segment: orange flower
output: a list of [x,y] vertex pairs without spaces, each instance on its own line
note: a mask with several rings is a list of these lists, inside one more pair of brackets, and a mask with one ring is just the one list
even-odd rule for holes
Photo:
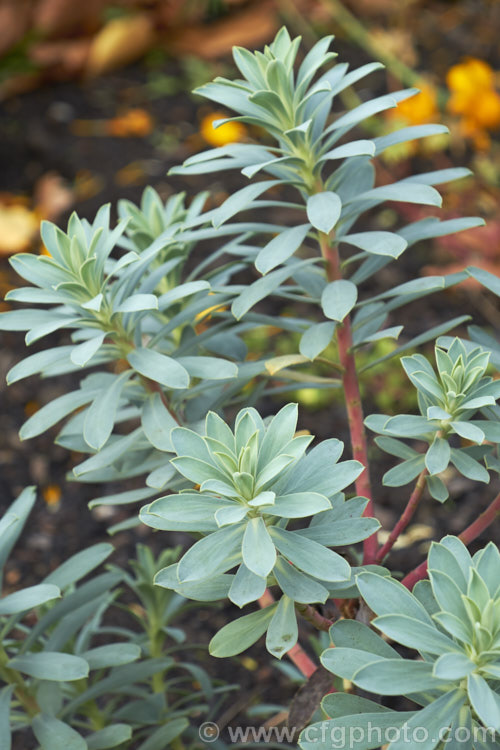
[[246,136],[246,129],[244,125],[238,122],[229,122],[222,125],[217,128],[213,128],[214,121],[223,119],[227,116],[221,112],[213,112],[203,117],[200,126],[200,134],[206,142],[215,147],[219,147],[231,143],[240,141]]
[[468,58],[463,62],[452,67],[448,72],[446,79],[451,95],[447,105],[448,111],[461,117],[460,125],[461,131],[464,136],[473,140],[477,149],[487,149],[490,143],[487,131],[500,127],[500,94],[494,89],[495,75],[491,67],[484,61],[474,58]]
[[43,496],[44,500],[49,507],[53,507],[58,505],[61,499],[61,489],[59,485],[49,485],[44,488],[43,492]]
[[421,92],[399,103],[396,109],[390,110],[390,116],[400,120],[404,120],[410,125],[419,125],[433,121],[438,115],[437,95],[433,86],[426,82],[422,82],[419,86]]
[[[400,102],[397,107],[387,111],[387,119],[392,122],[396,130],[402,127],[419,125],[439,121],[439,112],[436,89],[432,84],[426,81],[422,81],[417,85],[420,91],[409,98]],[[422,141],[418,140],[409,141],[392,146],[384,152],[383,158],[389,163],[410,157],[420,150],[424,152],[436,150],[442,148],[442,139],[440,135],[427,138]]]
[[115,137],[144,137],[149,135],[153,129],[153,122],[149,113],[145,110],[141,108],[135,108],[128,111],[122,115],[109,121],[107,126],[109,134]]

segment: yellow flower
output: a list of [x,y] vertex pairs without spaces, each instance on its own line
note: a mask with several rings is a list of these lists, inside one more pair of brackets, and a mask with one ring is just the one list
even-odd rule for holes
[[456,92],[475,94],[478,90],[491,89],[494,85],[494,73],[491,67],[485,62],[476,58],[467,58],[465,61],[454,66],[447,72],[446,81],[448,87],[451,91]]
[[447,84],[451,92],[447,105],[448,111],[461,117],[460,128],[463,135],[473,140],[477,149],[485,149],[489,147],[490,140],[487,131],[500,127],[500,94],[494,89],[495,75],[491,67],[484,61],[474,58],[469,58],[463,62],[452,67],[448,72],[446,79]]
[[231,143],[240,141],[246,136],[246,129],[244,125],[238,122],[229,122],[222,125],[217,128],[213,128],[214,121],[223,119],[227,116],[221,112],[213,112],[203,117],[200,126],[200,134],[206,142],[215,147],[219,147]]

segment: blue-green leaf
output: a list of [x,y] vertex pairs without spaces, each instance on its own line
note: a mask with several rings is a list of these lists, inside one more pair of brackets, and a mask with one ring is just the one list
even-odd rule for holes
[[238,377],[238,368],[236,364],[225,359],[207,356],[185,356],[177,358],[177,362],[184,367],[190,376],[210,380],[223,380]]
[[73,363],[82,367],[86,365],[97,352],[103,343],[106,336],[106,331],[95,335],[71,349],[70,359]]
[[220,658],[233,656],[238,654],[248,648],[260,638],[267,629],[270,621],[277,607],[276,604],[270,606],[239,618],[224,626],[211,640],[209,646],[209,651],[212,656]]
[[425,457],[425,464],[429,474],[434,475],[445,471],[450,461],[451,451],[448,441],[442,438],[436,437],[427,451]]
[[88,750],[107,750],[118,746],[130,739],[132,735],[132,728],[128,724],[118,723],[110,725],[87,736],[86,739]]
[[335,321],[342,322],[352,309],[356,303],[358,294],[356,286],[351,282],[347,280],[338,280],[329,283],[323,291],[321,299],[321,305],[325,316]]
[[114,313],[124,313],[137,312],[147,310],[158,309],[158,298],[153,294],[132,294],[112,309]]
[[133,373],[129,370],[114,377],[108,387],[102,389],[91,405],[87,410],[83,427],[83,436],[88,445],[98,451],[106,444],[112,432],[115,423],[116,415],[123,388]]
[[63,589],[79,580],[101,564],[113,551],[113,545],[106,543],[98,543],[77,553],[64,562],[48,575],[44,580],[45,583],[49,583]]
[[136,750],[163,750],[169,747],[174,740],[189,726],[189,722],[187,718],[183,716],[174,719],[161,726],[140,745]]
[[344,581],[350,579],[350,568],[346,560],[336,553],[313,541],[295,533],[274,527],[270,527],[269,532],[274,543],[279,551],[303,572],[324,580],[333,581]]
[[338,241],[356,246],[368,252],[376,255],[389,256],[394,258],[398,258],[406,248],[408,243],[399,235],[392,232],[380,231],[371,231],[341,236]]
[[293,255],[297,249],[301,246],[310,228],[309,223],[286,229],[275,237],[266,245],[260,250],[255,261],[255,265],[258,271],[265,275]]
[[342,208],[342,203],[338,195],[333,192],[328,191],[314,194],[310,196],[307,201],[307,216],[312,226],[324,233],[328,234],[333,228],[337,222],[340,216]]
[[296,644],[298,637],[298,629],[294,601],[284,594],[280,600],[269,625],[266,638],[266,646],[268,651],[274,656],[280,659],[286,653]]
[[26,611],[62,596],[58,587],[49,583],[45,583],[29,587],[13,593],[5,597],[0,600],[0,615],[10,615]]
[[242,544],[242,550],[243,560],[247,568],[256,575],[262,577],[266,577],[271,571],[274,566],[276,559],[276,551],[265,524],[261,516],[251,519],[247,522]]
[[136,644],[124,642],[125,643],[117,643],[101,646],[88,650],[81,654],[82,658],[87,662],[91,670],[107,668],[108,667],[115,667],[135,661],[141,657],[141,648]]
[[325,322],[314,324],[302,335],[299,345],[299,350],[302,355],[313,361],[331,343],[335,329],[335,322],[326,321]]
[[8,662],[9,668],[14,669],[37,679],[60,681],[69,681],[81,679],[88,676],[89,667],[86,661],[80,657],[60,652],[55,652],[43,651],[45,652],[29,653],[15,657]]
[[40,744],[42,750],[88,750],[88,745],[81,735],[75,730],[67,724],[52,716],[40,714],[32,720],[32,727],[36,738]]
[[224,572],[234,566],[241,559],[239,554],[244,531],[244,525],[224,527],[197,542],[185,553],[178,566],[178,575],[180,582],[195,581],[210,577],[216,573]]
[[248,569],[243,562],[239,567],[233,579],[229,590],[228,597],[231,601],[241,608],[250,602],[258,600],[264,593],[266,588],[266,578],[257,575]]
[[11,750],[11,738],[10,717],[11,701],[14,685],[8,685],[0,690],[0,736],[2,740],[2,750]]
[[174,359],[151,349],[143,348],[138,348],[128,354],[127,359],[131,366],[142,375],[169,388],[176,389],[183,389],[188,387],[190,381],[188,371]]
[[280,587],[285,594],[292,599],[300,603],[325,602],[329,595],[328,589],[297,569],[281,556],[278,556],[273,572]]
[[486,727],[494,728],[496,732],[500,732],[500,697],[490,688],[488,684],[480,675],[474,673],[468,676],[468,693],[472,706],[480,719]]
[[497,276],[483,269],[472,266],[466,269],[469,274],[497,296],[500,296],[500,278]]

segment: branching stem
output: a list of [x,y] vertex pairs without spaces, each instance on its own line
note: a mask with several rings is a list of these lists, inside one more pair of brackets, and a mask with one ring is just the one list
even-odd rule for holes
[[422,498],[426,483],[427,469],[424,468],[418,477],[413,491],[405,508],[398,521],[391,532],[387,540],[379,549],[374,562],[381,563],[392,548],[398,538],[407,527],[415,512]]
[[[473,541],[500,516],[500,492],[485,510],[479,515],[477,519],[470,524],[458,537],[464,544],[468,545]],[[426,577],[427,573],[427,561],[424,561],[401,581],[411,591],[415,584]]]

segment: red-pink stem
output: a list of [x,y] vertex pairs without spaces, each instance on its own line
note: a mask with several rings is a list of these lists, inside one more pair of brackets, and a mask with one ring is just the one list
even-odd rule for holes
[[398,538],[407,527],[417,508],[423,495],[426,483],[427,469],[423,469],[418,478],[416,484],[405,509],[390,534],[386,542],[379,549],[375,559],[376,564],[382,562],[394,545]]
[[484,512],[479,515],[477,519],[468,526],[459,536],[459,538],[464,544],[468,545],[474,540],[500,516],[500,492],[490,504]]
[[[479,515],[477,519],[468,526],[458,537],[464,544],[468,545],[473,541],[500,516],[500,492],[490,504],[484,512]],[[426,577],[427,573],[427,561],[424,561],[401,581],[411,591],[415,584]]]
[[[355,486],[357,494],[369,500],[364,512],[364,516],[373,517],[373,503],[370,479],[369,475],[366,432],[364,426],[364,418],[355,359],[352,349],[353,345],[350,316],[348,314],[336,328],[340,363],[343,369],[342,379],[350,436],[353,458],[361,463],[364,469],[355,482]],[[339,254],[336,246],[332,245],[327,235],[320,232],[319,239],[322,254],[326,264],[326,270],[328,281],[334,281],[342,279]],[[363,564],[374,562],[378,549],[377,534],[375,533],[364,541],[364,551]]]

